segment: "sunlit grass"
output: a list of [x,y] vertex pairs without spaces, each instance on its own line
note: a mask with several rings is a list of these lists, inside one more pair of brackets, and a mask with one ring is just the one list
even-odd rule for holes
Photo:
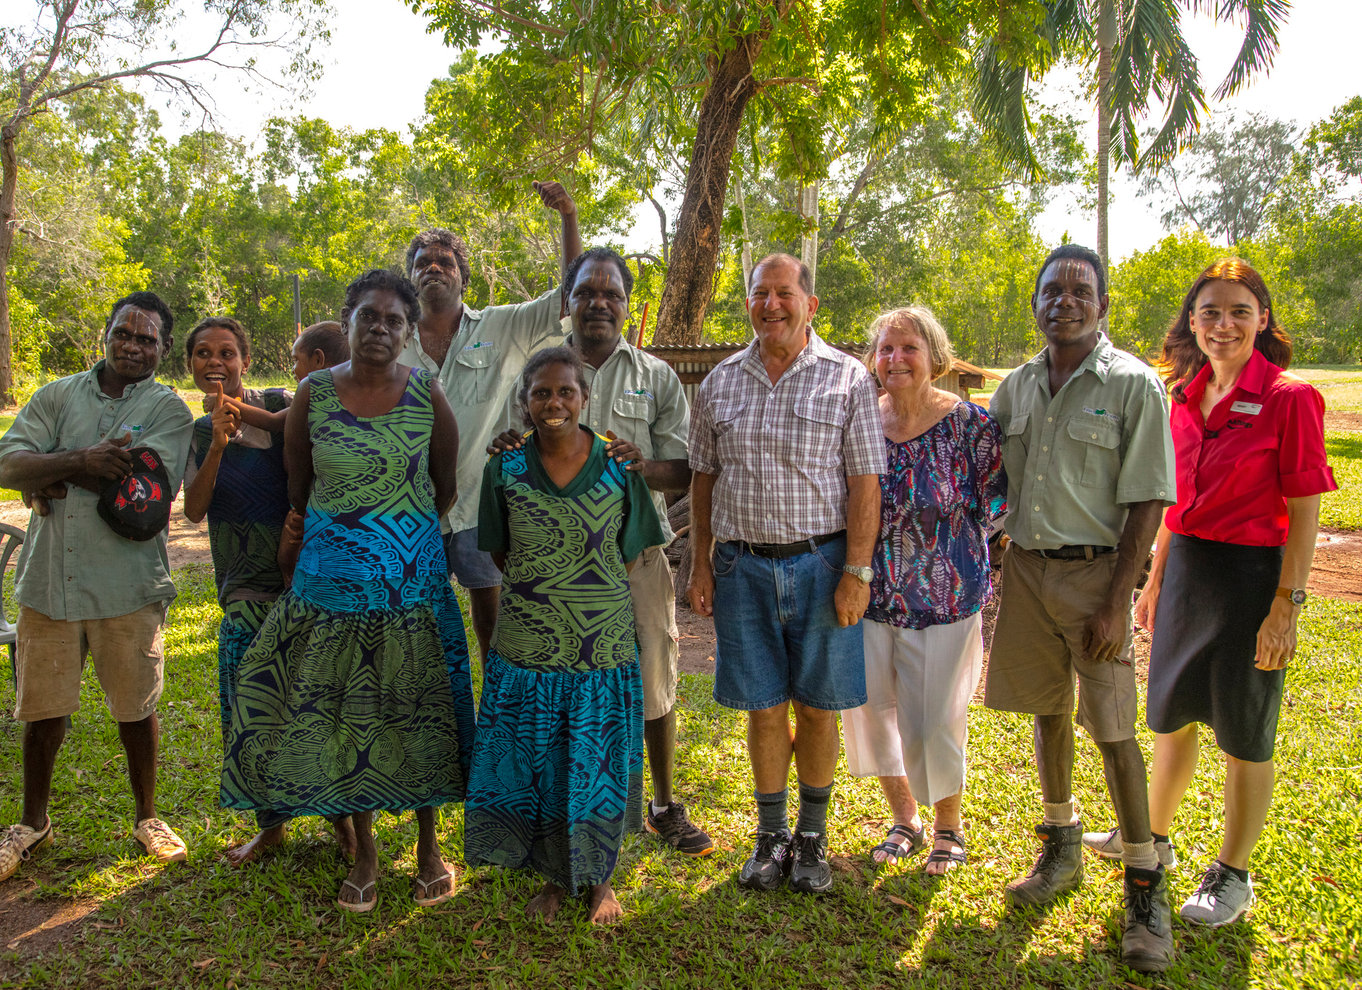
[[[688,861],[641,835],[628,840],[616,879],[627,916],[605,931],[590,928],[579,905],[569,905],[552,927],[524,919],[522,905],[538,885],[534,877],[486,868],[464,872],[454,901],[434,910],[418,910],[411,900],[416,826],[410,816],[380,816],[377,830],[382,862],[377,911],[366,917],[343,916],[332,904],[344,870],[321,820],[296,822],[288,843],[258,866],[235,870],[220,860],[222,849],[251,835],[252,816],[216,807],[220,751],[214,635],[218,619],[208,567],[196,564],[177,573],[181,593],[169,621],[159,808],[191,845],[190,863],[162,869],[141,858],[133,843],[123,756],[94,679],[89,677],[72,732],[60,755],[51,810],[59,841],[0,888],[0,898],[47,911],[87,898],[98,903],[82,929],[36,953],[0,944],[0,984],[30,987],[174,986],[245,987],[776,987],[1333,987],[1362,980],[1362,859],[1354,854],[1362,831],[1362,736],[1354,728],[1362,653],[1362,606],[1312,598],[1305,610],[1299,656],[1291,671],[1279,734],[1277,797],[1253,866],[1259,901],[1247,923],[1211,933],[1175,927],[1179,953],[1173,968],[1158,981],[1138,976],[1119,964],[1120,873],[1091,857],[1084,889],[1046,915],[1011,915],[1002,909],[1001,887],[1031,864],[1040,812],[1028,720],[971,708],[971,766],[965,806],[971,862],[939,883],[926,880],[917,862],[876,873],[867,856],[886,828],[885,809],[874,781],[849,779],[841,765],[829,828],[837,882],[822,899],[743,893],[733,884],[755,822],[742,716],[713,704],[709,677],[682,677],[678,794],[720,845],[707,860]],[[1224,769],[1203,732],[1203,759],[1175,825],[1174,841],[1185,865],[1171,876],[1175,903],[1188,894],[1219,840]],[[1074,790],[1091,827],[1112,822],[1095,746],[1080,740]],[[19,724],[0,715],[0,823],[19,813]],[[461,812],[447,807],[440,830],[447,859],[461,855]],[[9,677],[0,675],[0,708],[13,705]]]

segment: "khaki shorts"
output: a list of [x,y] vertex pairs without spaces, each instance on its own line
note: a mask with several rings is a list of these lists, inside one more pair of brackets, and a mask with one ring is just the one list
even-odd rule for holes
[[163,649],[162,630],[169,603],[156,601],[132,613],[104,619],[62,621],[21,605],[17,627],[15,719],[28,722],[69,716],[79,710],[81,678],[85,657],[89,655],[104,692],[110,714],[118,722],[138,722],[153,713],[163,689]]
[[679,636],[675,618],[674,586],[670,566],[661,547],[650,547],[642,552],[636,560],[629,576],[630,588],[639,648],[640,670],[643,686],[645,720],[660,718],[671,711],[675,703],[678,676]]
[[1137,696],[1133,659],[1129,604],[1124,619],[1126,641],[1115,662],[1092,662],[1082,658],[1083,625],[1104,601],[1118,554],[1104,554],[1092,560],[1051,560],[1012,544],[1004,552],[1001,600],[986,676],[985,705],[991,709],[1039,715],[1069,714],[1074,711],[1075,677],[1078,683],[1078,720],[1096,742],[1114,742],[1134,738]]

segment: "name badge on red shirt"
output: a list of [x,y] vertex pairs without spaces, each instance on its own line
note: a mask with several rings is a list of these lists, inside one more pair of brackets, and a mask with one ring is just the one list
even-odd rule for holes
[[1263,406],[1258,403],[1252,403],[1241,401],[1236,401],[1232,404],[1230,412],[1235,413],[1239,413],[1256,416],[1261,413]]

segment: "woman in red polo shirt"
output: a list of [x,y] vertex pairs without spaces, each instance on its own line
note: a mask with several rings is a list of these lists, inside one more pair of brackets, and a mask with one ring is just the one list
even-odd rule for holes
[[1211,726],[1227,762],[1224,835],[1218,855],[1179,912],[1186,922],[1216,926],[1241,918],[1254,900],[1247,867],[1271,803],[1275,736],[1286,668],[1292,658],[1315,545],[1321,493],[1337,488],[1326,460],[1322,427],[1324,400],[1310,384],[1285,372],[1293,352],[1289,338],[1275,321],[1269,292],[1260,275],[1242,259],[1223,259],[1194,281],[1164,342],[1163,357],[1172,397],[1170,418],[1176,456],[1178,502],[1166,512],[1149,580],[1135,606],[1136,621],[1153,633],[1146,722],[1156,734],[1149,792],[1151,826],[1165,845],[1175,811],[1194,774],[1198,753],[1198,722]]

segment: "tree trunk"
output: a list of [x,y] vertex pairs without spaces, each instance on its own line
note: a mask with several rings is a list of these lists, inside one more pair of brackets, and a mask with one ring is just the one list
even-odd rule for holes
[[701,106],[683,201],[672,246],[670,263],[657,317],[655,343],[693,345],[702,342],[704,317],[713,294],[716,262],[719,255],[721,224],[733,154],[745,108],[758,86],[752,75],[752,64],[766,30],[744,36],[721,58]]
[[0,180],[0,405],[7,406],[14,404],[12,361],[12,343],[8,294],[8,266],[12,251],[16,224],[17,159],[16,140],[18,128],[16,124],[9,124],[0,131],[0,162],[3,166],[3,174]]
[[809,270],[816,294],[816,282],[819,235],[818,229],[819,219],[819,180],[815,179],[812,183],[801,187],[800,206],[801,217],[807,222],[812,222],[808,233],[801,238],[801,260]]
[[1110,93],[1110,82],[1112,51],[1117,42],[1116,14],[1112,0],[1101,0],[1098,7],[1097,39],[1098,43],[1097,140],[1097,251],[1105,268],[1109,266],[1109,237],[1108,218],[1111,108]]
[[753,264],[752,247],[745,200],[745,192],[740,169],[734,176],[736,198],[741,220],[741,259],[744,287],[749,286]]

